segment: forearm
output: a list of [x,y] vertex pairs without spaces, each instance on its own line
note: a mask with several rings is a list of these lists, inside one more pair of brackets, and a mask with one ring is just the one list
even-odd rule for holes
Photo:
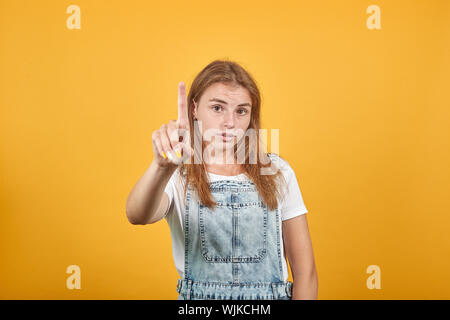
[[134,224],[145,224],[155,213],[159,206],[165,188],[170,178],[175,171],[175,167],[161,167],[154,161],[153,161],[144,174],[139,180],[130,193],[127,200],[126,209],[127,219]]
[[318,295],[318,279],[316,271],[314,267],[310,272],[298,272],[298,275],[294,275],[293,281],[292,300],[316,300]]

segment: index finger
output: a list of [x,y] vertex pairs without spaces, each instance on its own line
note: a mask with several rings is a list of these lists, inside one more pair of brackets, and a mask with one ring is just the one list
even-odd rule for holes
[[186,97],[186,90],[184,82],[180,81],[178,85],[178,115],[177,124],[179,128],[188,128],[189,123],[188,122],[187,100]]

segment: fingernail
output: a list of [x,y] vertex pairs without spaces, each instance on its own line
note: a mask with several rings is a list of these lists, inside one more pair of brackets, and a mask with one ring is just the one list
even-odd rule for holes
[[162,155],[166,160],[167,158],[167,157],[165,153],[163,152],[162,151]]
[[176,154],[178,158],[181,158],[181,153],[177,150],[176,149]]

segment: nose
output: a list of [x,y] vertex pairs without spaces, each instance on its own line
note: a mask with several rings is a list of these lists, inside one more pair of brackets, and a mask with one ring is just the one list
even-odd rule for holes
[[233,128],[234,126],[235,119],[234,118],[234,113],[232,112],[226,112],[224,118],[224,127],[227,128]]

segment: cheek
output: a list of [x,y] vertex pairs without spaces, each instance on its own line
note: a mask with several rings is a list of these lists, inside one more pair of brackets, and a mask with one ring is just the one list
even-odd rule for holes
[[238,132],[239,136],[243,136],[249,128],[250,124],[250,118],[249,118],[245,120],[239,125]]
[[251,118],[250,115],[247,119],[245,127],[246,129],[249,128],[251,122]]
[[218,129],[218,125],[215,124],[215,122],[207,119],[201,119],[202,128],[202,134],[203,140],[211,141],[216,134]]
[[216,118],[212,117],[208,115],[205,115],[202,119],[201,117],[202,123],[203,131],[210,129],[214,129],[218,130],[220,127],[220,120]]

